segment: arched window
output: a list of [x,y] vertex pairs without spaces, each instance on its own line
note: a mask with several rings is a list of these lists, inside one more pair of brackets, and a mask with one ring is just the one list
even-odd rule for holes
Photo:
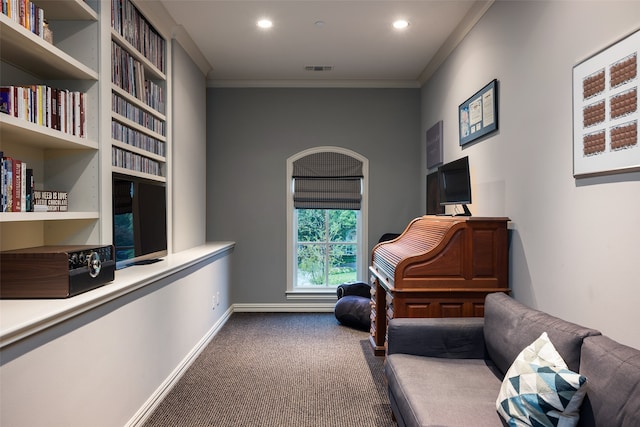
[[287,220],[288,226],[287,247],[287,288],[288,294],[328,293],[335,296],[335,287],[342,283],[365,279],[368,259],[366,252],[367,190],[368,160],[352,151],[336,147],[317,147],[294,155],[287,160]]

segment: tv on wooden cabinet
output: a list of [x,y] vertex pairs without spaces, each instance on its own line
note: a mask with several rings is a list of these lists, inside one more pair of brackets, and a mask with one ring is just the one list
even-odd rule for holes
[[115,247],[116,259],[116,270],[132,265],[154,262],[167,255],[166,188],[164,184],[135,177],[114,174],[112,191],[113,197],[113,243]]

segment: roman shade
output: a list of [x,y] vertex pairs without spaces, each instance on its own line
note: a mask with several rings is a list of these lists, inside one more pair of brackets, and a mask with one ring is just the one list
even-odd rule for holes
[[293,162],[293,168],[292,177],[294,181],[294,208],[299,209],[346,209],[359,210],[361,205],[363,172],[362,171],[362,162],[347,155],[336,152],[318,152],[303,157]]

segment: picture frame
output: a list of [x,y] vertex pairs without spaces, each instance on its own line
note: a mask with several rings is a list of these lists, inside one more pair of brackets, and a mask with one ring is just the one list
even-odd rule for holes
[[459,142],[460,146],[470,143],[482,137],[498,130],[498,80],[494,79],[468,99],[459,105]]
[[443,121],[440,120],[426,131],[426,164],[428,169],[434,167],[443,163]]
[[638,136],[638,125],[640,121],[639,84],[640,29],[639,29],[577,64],[573,68],[573,176],[577,178],[627,172],[640,171],[640,146]]

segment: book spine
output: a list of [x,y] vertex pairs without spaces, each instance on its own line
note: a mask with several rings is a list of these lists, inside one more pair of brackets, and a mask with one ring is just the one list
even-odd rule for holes
[[20,186],[20,212],[26,212],[26,205],[27,175],[26,177],[27,164],[25,161],[21,161],[20,168],[20,177],[21,181]]
[[46,98],[46,119],[45,117],[47,127],[52,128],[52,90],[51,88],[47,86],[46,89],[45,100]]
[[52,129],[58,130],[60,129],[58,111],[59,107],[58,94],[58,90],[52,87],[51,94],[51,121],[52,119],[51,125]]
[[81,135],[81,115],[80,110],[81,112],[80,99],[80,92],[73,92],[73,133],[76,137]]
[[34,184],[33,169],[27,168],[26,171],[26,195],[25,212],[33,212],[33,198]]
[[13,202],[13,159],[10,157],[5,157],[6,182],[6,212],[12,212]]
[[21,173],[21,160],[13,159],[13,190],[12,199],[13,197],[12,206],[12,212],[21,212],[21,186],[22,182]]
[[87,94],[82,92],[79,94],[80,98],[80,137],[85,138],[86,138],[86,98]]
[[13,93],[13,86],[0,86],[0,112],[7,114],[12,115]]
[[0,184],[1,182],[0,189],[0,212],[6,212],[6,191],[7,187],[6,182],[6,177],[5,160],[4,153],[0,151]]

